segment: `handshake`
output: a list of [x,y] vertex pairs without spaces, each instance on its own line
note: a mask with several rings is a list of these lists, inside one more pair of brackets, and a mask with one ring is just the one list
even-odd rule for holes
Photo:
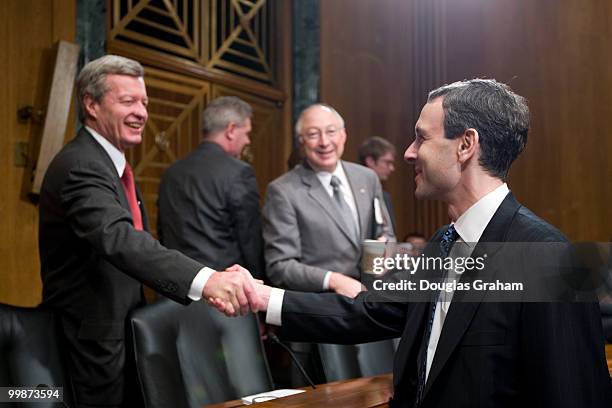
[[206,284],[203,291],[203,296],[211,306],[228,316],[235,316],[248,314],[250,312],[255,312],[267,310],[271,288],[263,284],[263,281],[255,280],[251,275],[249,271],[241,266],[236,264],[228,268],[223,272],[217,272],[211,275]]

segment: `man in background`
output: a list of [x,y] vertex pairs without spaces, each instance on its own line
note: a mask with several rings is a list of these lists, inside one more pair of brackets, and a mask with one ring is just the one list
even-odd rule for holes
[[148,99],[143,76],[143,68],[138,62],[118,56],[108,55],[86,64],[77,78],[77,91],[80,119],[84,126],[73,139],[53,159],[46,173],[41,189],[39,215],[39,247],[43,288],[43,306],[53,309],[59,317],[66,351],[66,367],[75,396],[75,405],[79,407],[108,407],[133,406],[130,398],[138,394],[135,379],[126,375],[126,341],[124,329],[129,312],[144,304],[143,283],[175,301],[185,304],[205,298],[223,298],[228,306],[226,313],[232,315],[257,309],[259,299],[253,289],[252,278],[246,273],[218,272],[174,250],[166,249],[147,232],[147,219],[130,165],[126,161],[125,150],[141,143],[148,115],[147,109]]
[[362,289],[360,277],[361,242],[365,239],[394,239],[393,230],[383,200],[381,185],[375,173],[363,166],[341,160],[347,136],[342,117],[330,106],[323,104],[315,104],[304,110],[297,119],[296,130],[305,159],[302,163],[268,185],[263,213],[265,252],[268,278],[274,285],[290,289],[313,292],[331,291],[354,298]]
[[411,244],[410,252],[409,250],[409,255],[414,256],[419,256],[424,250],[427,244],[427,241],[425,236],[419,232],[414,231],[409,233],[404,237],[403,242]]
[[203,141],[193,153],[173,164],[164,174],[160,187],[158,205],[158,232],[160,240],[165,246],[178,250],[190,257],[217,270],[222,270],[234,264],[245,265],[256,278],[263,278],[264,266],[258,191],[253,167],[239,158],[244,148],[250,144],[252,109],[249,104],[234,96],[224,96],[211,101],[203,112]]
[[[341,160],[347,136],[343,119],[335,109],[325,104],[315,104],[303,110],[296,123],[296,132],[304,157],[303,161],[268,186],[264,208],[264,235],[267,276],[274,285],[299,291],[316,292],[331,291],[352,298],[364,289],[360,281],[362,246],[363,239],[394,239],[393,230],[383,200],[381,185],[375,173],[366,167]],[[328,354],[335,355],[338,351],[332,347],[313,348],[308,344],[291,343],[293,350],[315,375],[318,381],[335,379],[329,369],[324,375],[318,374],[321,362],[329,361]],[[393,344],[383,344],[367,345],[368,350],[362,352],[373,359],[386,373],[392,366]],[[347,348],[344,352],[355,354],[354,348]],[[318,351],[321,355],[321,361],[317,355]]]
[[[378,136],[372,136],[364,141],[358,150],[359,163],[372,169],[377,175],[382,184],[384,183],[395,170],[396,148],[387,140]],[[383,196],[394,230],[396,229],[395,216],[391,200],[391,194],[387,191],[383,190]]]

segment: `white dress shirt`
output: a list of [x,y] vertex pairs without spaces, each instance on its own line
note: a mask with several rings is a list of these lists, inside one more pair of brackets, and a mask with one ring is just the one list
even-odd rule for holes
[[[126,166],[126,161],[125,154],[117,148],[105,138],[97,132],[91,128],[86,126],[87,130],[93,137],[103,148],[109,156],[115,167],[120,179],[122,176]],[[189,298],[194,301],[199,301],[202,296],[203,289],[211,275],[216,271],[207,267],[203,267],[197,274],[192,283],[188,295]]]
[[[451,258],[462,257],[469,257],[473,251],[476,244],[479,240],[490,221],[509,191],[507,184],[504,183],[483,197],[462,214],[453,224],[459,236],[452,248],[449,255]],[[437,302],[431,332],[427,349],[426,376],[427,380],[442,330],[444,322],[452,300],[453,292],[442,292]]]
[[[483,197],[458,218],[454,224],[456,230],[459,235],[457,242],[451,250],[450,256],[456,255],[460,250],[463,256],[463,251],[471,253],[482,234],[509,191],[508,187],[505,183]],[[426,373],[427,378],[443,326],[444,320],[452,299],[452,293],[445,296],[445,302],[438,302],[435,313],[428,347]],[[266,323],[278,326],[282,326],[282,305],[285,291],[274,287],[271,292],[266,315]],[[458,246],[457,243],[464,243]]]

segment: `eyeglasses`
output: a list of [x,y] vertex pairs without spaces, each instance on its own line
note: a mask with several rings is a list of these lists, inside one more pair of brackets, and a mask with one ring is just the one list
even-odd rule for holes
[[311,141],[318,140],[324,134],[328,139],[333,139],[339,135],[340,131],[344,129],[343,127],[335,128],[337,127],[331,127],[324,130],[315,128],[311,128],[305,131],[302,135],[306,140]]

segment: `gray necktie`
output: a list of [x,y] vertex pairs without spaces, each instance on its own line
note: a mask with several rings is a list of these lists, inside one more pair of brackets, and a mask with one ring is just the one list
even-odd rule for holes
[[340,186],[341,182],[337,176],[333,175],[330,182],[331,187],[332,185],[334,201],[338,207],[340,213],[348,229],[352,234],[352,238],[359,242],[359,233],[354,219],[351,210],[345,200],[342,192]]

